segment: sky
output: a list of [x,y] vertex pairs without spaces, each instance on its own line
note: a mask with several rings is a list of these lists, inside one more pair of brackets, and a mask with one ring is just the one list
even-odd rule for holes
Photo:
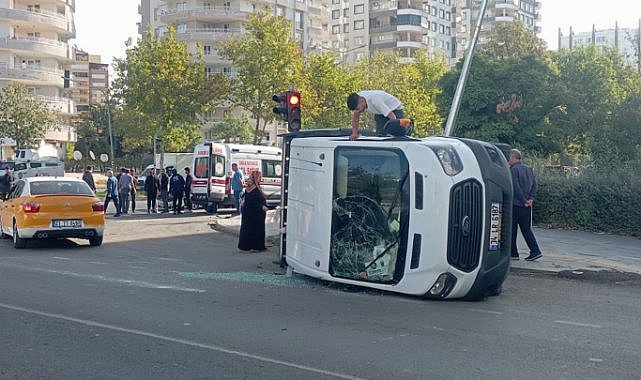
[[[76,0],[76,11],[75,16],[77,37],[73,43],[91,54],[98,54],[102,56],[102,63],[111,63],[113,57],[123,58],[125,54],[125,42],[130,36],[135,41],[138,37],[136,23],[141,21],[138,12],[138,0],[110,0],[106,1],[92,0]],[[612,29],[618,20],[619,27],[627,27],[638,28],[641,15],[641,0],[538,0],[542,3],[541,14],[541,22],[542,32],[539,36],[547,42],[548,48],[556,50],[558,46],[557,39],[558,27],[564,35],[569,35],[569,28],[571,25],[575,33],[591,31],[594,23],[597,29]]]

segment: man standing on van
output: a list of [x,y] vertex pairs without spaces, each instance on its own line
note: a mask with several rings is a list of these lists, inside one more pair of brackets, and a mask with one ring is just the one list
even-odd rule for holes
[[239,214],[241,213],[240,198],[241,194],[244,188],[243,179],[243,173],[238,169],[238,165],[234,162],[232,165],[232,171],[233,173],[231,181],[231,185],[233,192],[235,201],[236,209],[236,213]]
[[543,256],[531,228],[533,201],[536,195],[537,185],[532,169],[521,162],[521,151],[512,148],[509,153],[508,164],[509,162],[512,177],[514,197],[513,198],[512,242],[511,251],[511,256],[513,260],[518,260],[519,256],[517,248],[517,235],[519,226],[528,247],[530,250],[530,255],[524,259],[531,262],[538,259]]
[[374,114],[376,125],[376,135],[383,136],[388,133],[395,135],[407,135],[411,133],[411,129],[403,129],[402,133],[389,133],[392,131],[385,131],[385,126],[388,121],[405,118],[402,102],[394,96],[382,90],[364,90],[357,93],[352,93],[348,95],[347,102],[348,109],[353,111],[352,122],[352,132],[350,136],[350,140],[355,140],[359,138],[358,132],[360,120],[360,115],[367,110],[369,112]]

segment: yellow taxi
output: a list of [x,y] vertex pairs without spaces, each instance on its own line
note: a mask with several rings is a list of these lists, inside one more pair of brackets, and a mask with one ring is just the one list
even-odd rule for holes
[[29,239],[44,239],[73,238],[88,239],[91,246],[98,246],[102,245],[105,222],[103,203],[97,198],[91,188],[81,179],[66,177],[30,177],[17,180],[9,193],[0,204],[0,236],[5,237],[13,237],[14,248],[24,248]]

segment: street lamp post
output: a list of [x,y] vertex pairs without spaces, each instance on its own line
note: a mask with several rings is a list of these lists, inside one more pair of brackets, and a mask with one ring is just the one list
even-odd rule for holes
[[111,117],[110,104],[111,99],[109,95],[102,93],[106,96],[107,102],[107,115],[108,129],[110,144],[111,169],[113,170],[115,169],[114,152],[114,145],[112,127]]

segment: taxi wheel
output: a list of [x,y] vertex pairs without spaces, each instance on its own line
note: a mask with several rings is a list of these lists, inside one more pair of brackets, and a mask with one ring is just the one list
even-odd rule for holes
[[103,241],[103,236],[96,236],[89,238],[90,247],[91,246],[96,247],[101,245]]
[[14,248],[19,249],[25,248],[26,246],[26,239],[20,238],[18,233],[17,226],[16,222],[14,220],[13,227],[13,238]]
[[8,234],[4,233],[4,232],[2,228],[2,221],[0,218],[0,239],[5,239],[11,237]]

